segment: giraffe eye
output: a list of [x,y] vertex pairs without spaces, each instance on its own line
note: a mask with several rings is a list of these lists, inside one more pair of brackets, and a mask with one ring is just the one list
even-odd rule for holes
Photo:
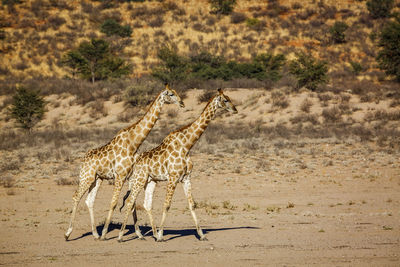
[[225,99],[224,102],[227,103],[228,103],[228,100]]

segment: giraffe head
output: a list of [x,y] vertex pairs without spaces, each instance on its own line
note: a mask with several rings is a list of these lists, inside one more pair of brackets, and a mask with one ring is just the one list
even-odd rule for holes
[[239,112],[237,110],[236,108],[231,101],[229,97],[224,94],[221,88],[218,89],[218,94],[216,97],[216,99],[218,107],[226,110],[235,114]]
[[161,96],[165,103],[171,104],[173,103],[178,105],[181,107],[185,107],[184,103],[183,102],[180,97],[175,90],[170,88],[168,84],[166,82],[165,87],[166,88],[162,91]]

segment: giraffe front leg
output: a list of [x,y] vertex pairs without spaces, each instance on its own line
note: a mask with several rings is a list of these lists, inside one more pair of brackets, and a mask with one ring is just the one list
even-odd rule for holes
[[92,233],[96,240],[100,238],[99,234],[97,232],[96,225],[95,227],[94,213],[93,209],[95,200],[98,190],[100,187],[102,183],[102,180],[98,178],[96,181],[96,183],[93,183],[90,188],[85,202],[89,210],[89,211],[91,222]]
[[64,236],[66,241],[68,240],[72,232],[75,219],[76,215],[76,211],[79,203],[82,197],[91,186],[95,180],[93,176],[93,178],[81,178],[80,181],[78,188],[75,192],[73,198],[73,202],[74,202],[69,226]]
[[167,190],[166,197],[163,208],[163,212],[161,222],[160,224],[160,228],[158,232],[156,241],[158,242],[162,242],[163,240],[163,228],[167,213],[169,211],[171,204],[172,198],[177,184],[177,180],[179,179],[174,179],[170,181],[169,181],[167,186]]
[[187,198],[190,211],[192,216],[195,223],[196,229],[198,234],[201,241],[207,241],[207,239],[198,223],[198,220],[194,210],[194,203],[191,191],[191,186],[190,177],[188,176],[183,182],[183,187],[185,195]]
[[117,204],[119,195],[123,185],[124,180],[119,178],[121,177],[119,176],[117,176],[115,180],[115,183],[112,198],[109,212],[105,222],[101,237],[100,236],[100,240],[105,240],[106,235],[108,231],[109,224],[110,224],[113,213],[114,210]]

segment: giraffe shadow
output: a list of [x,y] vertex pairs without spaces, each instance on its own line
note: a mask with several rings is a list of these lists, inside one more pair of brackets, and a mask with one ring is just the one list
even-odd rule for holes
[[[107,234],[108,233],[114,230],[118,230],[121,228],[122,224],[120,223],[115,223],[111,222],[109,225]],[[78,240],[84,238],[88,236],[92,236],[92,232],[90,231],[85,233],[80,236],[73,239],[69,239],[68,241],[73,241]],[[126,225],[126,230],[128,230],[128,232],[126,234],[135,232],[134,226],[132,225]],[[101,235],[104,227],[104,223],[99,225],[96,228],[98,234]],[[107,240],[110,239],[114,239],[117,237],[110,237],[112,238],[107,238]],[[151,229],[149,226],[148,229]]]
[[[165,229],[164,227],[163,238],[164,236],[164,241],[167,241],[188,236],[194,236],[198,239],[200,240],[200,236],[197,234],[197,230],[195,228],[181,229]],[[258,227],[242,226],[240,227],[236,227],[214,228],[202,228],[203,234],[207,234],[211,232],[226,231],[236,230],[247,229],[256,230],[261,228]],[[153,237],[152,234],[151,227],[144,226],[140,228],[144,236],[149,236]],[[138,238],[135,236],[132,237],[125,240],[123,240],[127,242]],[[130,234],[129,231],[123,236],[126,236]],[[134,233],[134,227],[130,227],[133,228],[133,232],[131,233]]]
[[[194,236],[198,239],[200,239],[195,228],[183,229],[164,229],[164,241],[167,241],[187,236]],[[254,230],[261,229],[258,227],[240,226],[238,227],[212,228],[202,228],[204,234],[212,232],[227,231],[248,229],[249,230]],[[122,242],[126,242],[134,240],[139,238],[135,234],[135,229],[133,225],[126,225],[126,230],[128,230],[124,235],[125,239]],[[140,229],[144,237],[153,237],[152,228],[149,226],[140,226]],[[119,230],[121,227],[121,223],[110,223],[108,230],[108,236],[114,230]],[[71,241],[78,240],[85,237],[93,235],[91,231],[83,234],[79,237],[69,240]],[[100,224],[102,225],[97,226],[97,231],[100,235],[104,227],[104,224]],[[107,240],[117,239],[117,236],[107,237]],[[130,236],[130,239],[125,237]]]

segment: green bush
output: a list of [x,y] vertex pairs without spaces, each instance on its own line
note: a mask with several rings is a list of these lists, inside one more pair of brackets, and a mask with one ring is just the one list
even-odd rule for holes
[[248,62],[227,61],[224,57],[212,54],[206,51],[203,51],[190,57],[186,57],[178,54],[176,49],[172,46],[163,46],[159,51],[158,56],[161,61],[160,65],[153,69],[152,75],[160,80],[164,82],[169,82],[184,81],[188,79],[201,80],[215,80],[220,79],[226,81],[238,78],[244,78],[261,80],[278,81],[281,77],[281,72],[282,68],[285,63],[285,58],[282,54],[274,55],[267,53],[258,55]]
[[328,80],[327,73],[328,69],[326,61],[320,61],[309,55],[302,53],[299,54],[297,54],[297,59],[292,61],[289,66],[289,72],[294,75],[295,75],[298,81],[298,88],[305,87],[313,91],[317,89],[319,85],[326,84]]
[[132,32],[132,30],[130,26],[129,25],[123,26],[119,24],[119,23],[112,19],[107,19],[101,26],[101,27],[100,31],[104,33],[108,36],[117,35],[123,37],[127,37],[131,36]]
[[391,10],[394,6],[394,0],[368,0],[366,3],[368,11],[369,11],[373,19],[382,18],[390,17],[391,15]]
[[152,70],[152,75],[156,78],[164,82],[173,84],[174,82],[181,81],[185,80],[189,71],[188,66],[188,59],[182,56],[178,55],[177,51],[177,47],[173,45],[163,45],[160,49],[157,54],[158,59],[161,61],[161,64]]
[[233,10],[236,3],[236,0],[209,0],[209,4],[210,2],[212,12],[218,14],[222,14],[226,15],[231,13]]
[[393,75],[397,78],[395,79],[400,82],[400,21],[400,17],[396,17],[394,21],[390,22],[384,27],[380,33],[378,46],[381,48],[377,56],[377,60],[379,64],[379,68],[384,69],[387,75]]
[[33,90],[29,90],[23,87],[17,89],[12,101],[11,107],[10,109],[12,117],[17,120],[21,127],[25,129],[29,130],[35,126],[43,117],[45,109],[45,102],[39,91]]
[[364,70],[361,64],[358,62],[351,61],[350,63],[352,70],[353,73],[357,75]]
[[345,38],[345,34],[344,32],[348,29],[348,25],[346,23],[342,22],[335,22],[333,26],[329,29],[330,35],[331,33],[331,38],[334,43],[344,43],[346,42]]
[[83,79],[90,79],[93,83],[97,80],[104,80],[110,78],[119,78],[130,73],[132,67],[122,59],[111,53],[108,42],[102,39],[92,39],[90,42],[86,41],[81,42],[78,48],[70,51],[65,54],[62,59],[62,64],[70,68],[73,75],[80,74]]

